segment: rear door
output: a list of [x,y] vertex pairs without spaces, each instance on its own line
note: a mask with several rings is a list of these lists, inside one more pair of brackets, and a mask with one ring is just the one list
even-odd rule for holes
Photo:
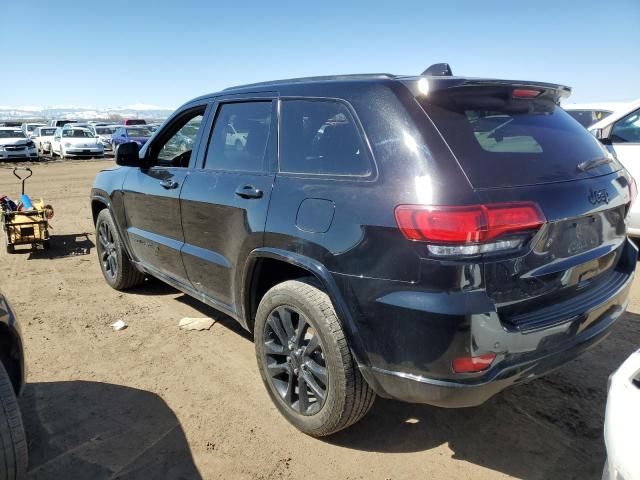
[[[134,256],[157,273],[184,284],[189,284],[180,253],[184,240],[182,226],[179,196],[189,172],[191,156],[197,149],[207,104],[202,103],[190,107],[178,113],[142,152],[147,166],[143,168],[132,168],[125,178],[123,189],[123,196],[127,233]],[[178,151],[172,148],[174,138],[187,130],[193,139],[194,150]]]
[[196,288],[222,307],[233,312],[237,303],[234,294],[244,260],[250,251],[262,245],[269,201],[274,180],[275,126],[274,102],[272,98],[258,98],[250,100],[239,100],[220,101],[216,106],[215,120],[207,140],[207,146],[199,166],[189,176],[181,192],[180,200],[185,244],[181,252],[188,278]]

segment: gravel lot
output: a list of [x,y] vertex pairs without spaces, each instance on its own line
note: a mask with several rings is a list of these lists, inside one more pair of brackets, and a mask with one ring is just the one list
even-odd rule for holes
[[[42,197],[56,208],[51,251],[26,251],[11,255],[0,252],[0,288],[6,293],[21,322],[28,367],[28,385],[21,401],[30,449],[30,479],[168,478],[173,479],[255,478],[436,479],[464,478],[599,479],[605,456],[602,429],[608,375],[640,344],[640,284],[635,281],[629,310],[606,340],[578,359],[542,379],[507,390],[479,408],[450,410],[378,399],[369,415],[359,424],[328,439],[311,439],[289,426],[272,405],[258,375],[251,338],[230,319],[171,288],[154,281],[128,294],[109,289],[100,273],[89,206],[89,190],[96,171],[113,164],[112,159],[45,162],[32,165],[34,175],[26,188],[32,197]],[[217,320],[210,332],[179,331],[177,323],[184,316],[209,316]],[[19,186],[7,165],[0,165],[0,193],[17,197]],[[122,318],[130,327],[116,333],[108,326]]]

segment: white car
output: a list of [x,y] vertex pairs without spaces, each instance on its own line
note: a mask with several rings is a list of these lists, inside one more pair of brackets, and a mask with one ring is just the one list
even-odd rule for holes
[[247,140],[248,132],[240,132],[231,124],[227,124],[226,142],[225,142],[227,146],[234,146],[238,149],[242,149],[246,144]]
[[37,150],[39,154],[51,153],[51,145],[56,129],[55,127],[50,127],[42,126],[35,129],[30,139],[35,143]]
[[[609,116],[589,127],[589,131],[612,151],[633,177],[640,186],[640,100],[636,100],[623,109],[615,112]],[[628,221],[628,234],[633,237],[640,237],[640,202],[636,201],[632,206]]]
[[603,480],[635,480],[640,479],[640,442],[639,438],[640,428],[640,349],[629,357],[610,378],[606,410],[604,431],[607,454],[607,460],[603,474]]
[[51,153],[52,157],[59,156],[63,159],[73,157],[104,157],[104,148],[101,141],[97,138],[92,131],[86,128],[68,126],[61,128],[57,128],[52,141]]
[[113,134],[118,127],[119,129],[119,125],[92,125],[89,129],[93,132],[96,137],[100,140],[103,145],[105,151],[113,151],[111,139]]
[[0,161],[6,160],[25,159],[38,160],[38,154],[35,143],[27,137],[21,129],[14,127],[0,127]]
[[603,119],[610,115],[614,112],[624,108],[628,104],[624,103],[615,103],[611,102],[607,103],[602,102],[603,103],[566,104],[561,104],[562,108],[571,116],[586,128]]
[[36,128],[41,126],[45,126],[45,124],[43,123],[24,123],[21,125],[21,129],[29,139],[32,136]]

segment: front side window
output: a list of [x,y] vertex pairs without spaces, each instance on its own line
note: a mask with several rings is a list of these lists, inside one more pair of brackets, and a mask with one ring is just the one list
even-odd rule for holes
[[351,114],[344,104],[334,101],[296,100],[283,100],[281,107],[280,143],[279,150],[280,172],[332,175],[348,175],[365,176],[371,173],[371,163],[359,131]]
[[[185,117],[178,123],[177,128],[163,144],[158,155],[158,165],[188,166],[191,154],[196,138],[201,127],[204,114],[204,107]],[[176,125],[169,128],[175,129]]]
[[271,129],[272,103],[268,101],[256,101],[258,102],[232,103],[224,104],[220,106],[210,140],[205,163],[205,168],[214,170],[256,172],[263,172],[268,170],[267,146]]
[[615,143],[640,143],[640,108],[619,120],[614,124],[611,135],[611,140]]

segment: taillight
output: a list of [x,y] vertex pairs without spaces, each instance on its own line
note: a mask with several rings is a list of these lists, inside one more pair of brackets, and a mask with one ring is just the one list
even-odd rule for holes
[[539,229],[546,221],[544,215],[536,204],[528,202],[448,207],[443,206],[403,205],[396,207],[395,213],[397,224],[404,235],[408,240],[428,242],[430,252],[436,255],[465,255],[517,248],[522,245],[524,239],[511,236],[504,239],[499,238],[509,234],[526,233]]
[[630,200],[630,205],[633,205],[637,197],[638,192],[637,190],[637,186],[636,182],[634,178],[631,178],[631,180],[628,185],[629,186]]
[[490,367],[496,357],[495,352],[474,357],[461,357],[453,359],[452,363],[452,367],[455,373],[471,373],[483,371]]
[[534,98],[538,96],[542,93],[540,90],[528,89],[514,89],[512,92],[512,97],[515,98]]

